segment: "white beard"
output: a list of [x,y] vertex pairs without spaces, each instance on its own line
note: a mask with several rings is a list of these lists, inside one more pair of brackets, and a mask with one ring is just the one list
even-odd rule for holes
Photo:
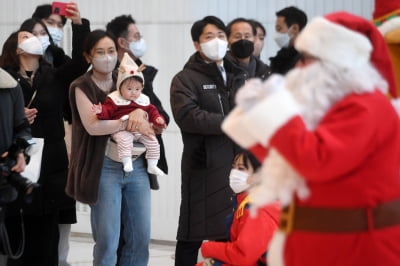
[[[333,105],[351,93],[355,93],[359,94],[371,92],[377,88],[381,88],[385,92],[387,89],[387,84],[375,70],[370,66],[357,70],[340,69],[336,66],[317,61],[317,62],[302,68],[297,68],[290,71],[285,79],[285,86],[299,104],[301,109],[300,114],[308,130],[313,131],[319,124],[321,120]],[[303,200],[309,196],[310,192],[305,181],[301,176],[286,160],[277,150],[272,147],[267,158],[264,161],[260,172],[261,178],[260,184],[250,190],[250,197],[252,201],[252,213],[258,208],[275,200],[279,199],[284,207],[292,201],[295,194]],[[268,256],[268,265],[277,266],[284,266],[283,251],[285,240],[285,234],[278,230],[271,241]]]

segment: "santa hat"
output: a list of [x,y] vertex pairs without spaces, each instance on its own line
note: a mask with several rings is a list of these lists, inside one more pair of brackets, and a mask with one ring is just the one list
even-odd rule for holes
[[397,97],[394,72],[388,49],[383,36],[371,22],[361,17],[345,12],[335,12],[322,17],[316,18],[309,23],[298,36],[296,40],[295,46],[298,51],[304,52],[339,66],[355,68],[370,61],[384,78],[388,82],[390,95],[395,98]]
[[142,70],[145,68],[143,64],[139,67],[138,67],[134,60],[127,54],[129,53],[124,53],[124,55],[121,61],[120,65],[118,69],[117,88],[119,90],[122,83],[122,82],[128,78],[133,77],[137,77],[141,78],[144,86],[144,78],[142,72]]

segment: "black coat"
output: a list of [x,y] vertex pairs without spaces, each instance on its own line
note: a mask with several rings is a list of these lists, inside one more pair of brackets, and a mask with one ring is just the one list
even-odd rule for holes
[[236,146],[221,130],[221,124],[224,118],[234,107],[234,99],[237,89],[243,85],[246,73],[225,59],[223,64],[227,74],[227,86],[225,86],[222,76],[215,63],[206,64],[196,52],[189,60],[182,71],[175,76],[172,81],[170,94],[171,106],[175,120],[180,128],[184,145],[181,164],[182,179],[181,192],[182,197],[180,210],[179,225],[177,236],[177,240],[187,240],[222,239],[226,237],[225,217],[230,213],[232,191],[229,186],[229,175]]
[[16,137],[24,137],[28,138],[31,137],[31,132],[29,124],[25,116],[24,109],[24,102],[21,88],[18,84],[7,72],[0,70],[0,143],[0,155],[7,151]]
[[300,55],[296,49],[292,46],[291,46],[287,48],[282,48],[280,49],[275,57],[269,57],[270,61],[271,73],[278,73],[283,75],[287,73],[290,70],[295,67],[296,64],[299,59]]
[[30,107],[38,110],[37,116],[31,125],[32,137],[44,138],[44,145],[42,157],[41,172],[38,182],[42,186],[34,191],[34,196],[32,204],[25,205],[25,213],[31,214],[42,215],[49,212],[53,212],[63,208],[67,208],[75,202],[64,193],[68,168],[68,158],[64,139],[63,108],[67,100],[65,91],[69,88],[65,84],[56,78],[55,71],[49,64],[42,63],[34,75],[32,87],[18,72],[7,69],[12,76],[18,81],[21,86],[24,95],[25,105],[30,101],[35,90],[38,91]]
[[[32,203],[24,206],[26,214],[40,215],[61,210],[75,210],[75,201],[65,194],[65,190],[68,168],[68,158],[65,141],[64,121],[66,114],[70,113],[68,91],[70,83],[77,77],[83,74],[88,69],[88,64],[84,59],[82,53],[83,42],[90,31],[89,23],[86,21],[81,25],[77,25],[73,26],[73,46],[72,59],[55,68],[44,60],[40,60],[40,65],[33,78],[32,85],[23,77],[19,74],[18,69],[6,69],[18,82],[21,86],[24,98],[25,106],[31,101],[34,91],[38,91],[29,108],[36,108],[38,113],[31,127],[33,137],[44,138],[44,145],[42,157],[41,172],[38,182],[41,186],[34,190]],[[74,212],[72,217],[68,218],[72,223],[76,218]]]
[[226,60],[227,60],[238,67],[245,71],[245,75],[246,79],[255,78],[259,78],[263,80],[266,80],[269,76],[271,71],[269,66],[262,61],[258,58],[254,56],[251,56],[250,61],[248,65],[245,65],[237,60],[230,52],[226,56]]
[[[168,114],[163,107],[161,102],[155,93],[153,87],[153,82],[158,70],[152,66],[146,65],[146,68],[142,71],[144,78],[145,82],[143,90],[143,93],[149,97],[151,104],[155,105],[160,114],[165,118],[167,126],[170,119]],[[168,174],[168,166],[165,154],[165,149],[161,133],[156,136],[160,146],[160,158],[157,166],[167,174]],[[138,59],[134,62],[139,66],[143,63]]]

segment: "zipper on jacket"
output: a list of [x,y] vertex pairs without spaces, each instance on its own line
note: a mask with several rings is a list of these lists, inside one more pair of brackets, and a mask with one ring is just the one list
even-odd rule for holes
[[221,110],[224,117],[225,115],[224,110],[221,97],[220,93],[218,93],[218,97],[221,108]]

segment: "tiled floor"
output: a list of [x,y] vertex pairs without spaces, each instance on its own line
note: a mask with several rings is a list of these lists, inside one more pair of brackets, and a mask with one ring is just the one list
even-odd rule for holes
[[[83,236],[75,236],[73,235],[70,239],[70,251],[68,259],[69,263],[73,266],[92,266],[92,256],[93,242],[91,237]],[[174,261],[172,257],[175,247],[171,244],[166,244],[152,243],[150,247],[150,257],[148,266],[174,266]]]

